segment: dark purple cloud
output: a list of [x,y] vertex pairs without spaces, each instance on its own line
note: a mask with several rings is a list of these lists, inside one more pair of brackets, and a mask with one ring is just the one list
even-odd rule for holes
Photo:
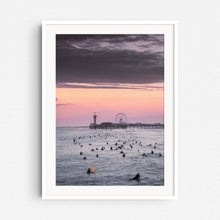
[[164,35],[56,35],[56,69],[57,85],[63,83],[107,83],[112,84],[117,83],[146,84],[164,82]]

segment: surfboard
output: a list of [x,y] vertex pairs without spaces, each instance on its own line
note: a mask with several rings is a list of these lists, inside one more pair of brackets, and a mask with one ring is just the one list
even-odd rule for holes
[[94,173],[97,167],[96,166],[90,171],[93,173]]

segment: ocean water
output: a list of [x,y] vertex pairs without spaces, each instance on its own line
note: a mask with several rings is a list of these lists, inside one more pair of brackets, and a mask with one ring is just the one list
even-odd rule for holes
[[[140,185],[155,186],[164,185],[164,129],[111,129],[90,129],[87,127],[58,127],[56,130],[56,185],[69,185],[67,186],[74,185],[82,186],[91,185],[98,185],[102,186],[107,185]],[[87,168],[93,169],[96,166],[97,167],[96,172],[87,175]],[[140,175],[140,181],[131,180],[138,172]],[[122,151],[126,154],[124,158],[121,152]],[[116,149],[122,145],[123,145],[122,149]],[[162,156],[155,155],[160,152]],[[111,146],[114,150],[109,150]],[[154,154],[150,154],[153,149]],[[81,151],[84,155],[79,155]],[[106,149],[101,150],[102,146]],[[74,144],[73,137],[76,141]],[[95,157],[97,153],[99,157]]]

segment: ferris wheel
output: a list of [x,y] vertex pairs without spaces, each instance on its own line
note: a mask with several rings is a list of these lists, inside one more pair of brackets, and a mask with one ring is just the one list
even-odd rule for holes
[[115,123],[118,124],[126,124],[127,122],[127,117],[125,113],[118,113],[115,117]]

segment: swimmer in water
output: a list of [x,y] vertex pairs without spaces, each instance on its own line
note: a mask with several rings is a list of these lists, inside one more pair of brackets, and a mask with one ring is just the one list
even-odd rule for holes
[[138,172],[135,177],[131,179],[128,180],[133,180],[140,181],[140,174]]

